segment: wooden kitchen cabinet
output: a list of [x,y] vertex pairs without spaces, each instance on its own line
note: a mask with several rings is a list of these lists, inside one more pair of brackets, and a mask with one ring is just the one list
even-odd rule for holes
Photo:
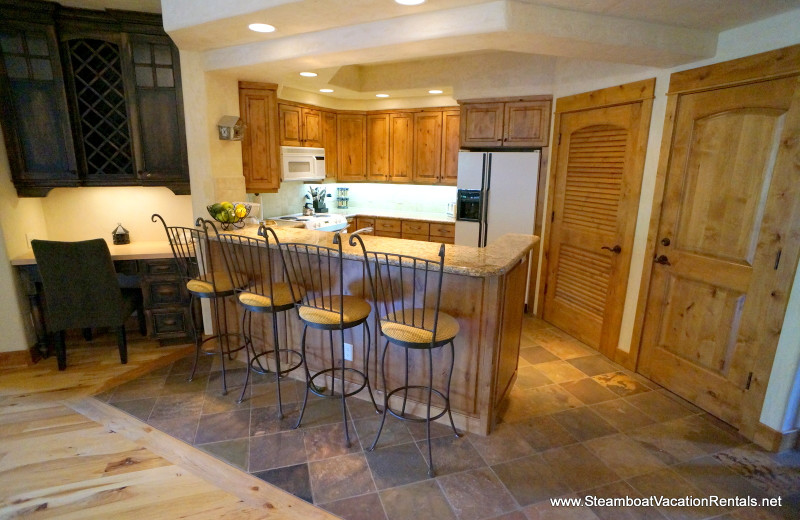
[[374,235],[375,218],[371,217],[366,217],[358,216],[356,219],[356,229],[372,228],[373,231],[362,233],[365,235]]
[[277,192],[281,181],[279,158],[277,84],[246,82],[239,81],[240,116],[246,125],[246,129],[242,145],[243,170],[247,192],[252,193]]
[[429,240],[432,242],[436,242],[448,244],[454,244],[455,228],[455,223],[430,222]]
[[390,113],[389,134],[390,139],[389,146],[389,179],[393,182],[411,182],[413,178],[414,164],[414,114],[406,112]]
[[442,125],[442,164],[438,184],[449,185],[456,186],[458,171],[458,156],[460,148],[460,110],[446,110],[441,113],[443,118]]
[[421,221],[412,220],[404,221],[402,223],[402,238],[406,239],[428,241],[430,228],[430,223]]
[[440,178],[442,154],[442,111],[427,111],[414,114],[414,173],[413,178],[414,182],[428,184],[435,184]]
[[460,128],[461,146],[465,148],[531,148],[548,146],[549,137],[550,115],[552,99],[550,96],[532,96],[523,98],[511,98],[491,100],[480,102],[470,100],[462,102]]
[[397,219],[385,218],[376,218],[374,226],[376,236],[399,238],[402,238],[402,221]]
[[286,103],[278,103],[280,144],[286,146],[323,147],[323,120],[322,113],[317,109]]
[[370,114],[366,116],[367,166],[366,178],[370,181],[385,181],[389,179],[389,167],[390,141],[389,137],[390,129],[390,118],[389,114]]
[[341,182],[366,180],[366,113],[338,113],[337,118],[337,132],[339,163],[338,180]]
[[336,180],[338,172],[338,151],[337,128],[337,115],[333,112],[322,112],[322,123],[323,127],[322,131],[323,143],[323,147],[325,151],[326,180]]

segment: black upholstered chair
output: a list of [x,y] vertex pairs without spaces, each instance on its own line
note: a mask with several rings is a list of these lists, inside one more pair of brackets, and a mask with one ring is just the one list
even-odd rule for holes
[[124,322],[135,310],[138,314],[140,332],[144,333],[144,317],[141,291],[137,289],[121,289],[107,244],[102,238],[84,241],[70,242],[35,240],[31,242],[43,286],[45,302],[44,308],[46,332],[54,336],[59,371],[66,369],[65,331],[72,329],[83,329],[85,337],[91,337],[87,329],[106,327],[116,329],[121,363],[127,363],[127,344]]

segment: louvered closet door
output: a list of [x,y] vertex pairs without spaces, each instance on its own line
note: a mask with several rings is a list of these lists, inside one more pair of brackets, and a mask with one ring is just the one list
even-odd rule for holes
[[624,105],[560,114],[559,124],[560,142],[556,149],[555,181],[549,264],[544,313],[544,319],[610,356],[617,345],[630,261],[630,256],[638,204],[643,148],[647,130],[641,130],[641,102]]

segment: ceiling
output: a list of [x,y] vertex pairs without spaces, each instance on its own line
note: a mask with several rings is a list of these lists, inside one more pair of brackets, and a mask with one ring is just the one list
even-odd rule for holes
[[[373,99],[378,92],[407,96],[427,95],[427,89],[438,88],[452,95],[450,76],[469,82],[466,71],[505,62],[537,72],[552,67],[555,60],[562,57],[666,68],[715,56],[718,32],[799,8],[800,0],[429,0],[418,6],[403,6],[389,0],[137,0],[61,0],[64,5],[92,8],[128,9],[163,13],[165,28],[181,50],[203,52],[206,70],[232,73],[241,79],[272,82],[310,92],[332,87],[339,98]],[[269,23],[277,28],[274,33],[255,33],[246,27],[253,22]],[[300,71],[317,72],[316,78],[300,78]]]

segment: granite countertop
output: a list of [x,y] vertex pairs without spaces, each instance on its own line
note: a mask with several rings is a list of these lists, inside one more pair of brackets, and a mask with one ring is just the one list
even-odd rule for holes
[[[445,251],[445,260],[444,271],[448,273],[479,277],[497,276],[509,271],[539,240],[538,236],[519,234],[505,234],[484,248],[456,245],[447,245]],[[374,236],[362,236],[368,251],[376,251],[407,255],[425,259],[438,260],[439,243]],[[275,232],[281,242],[294,242],[333,247],[334,233],[286,227],[277,227]],[[347,258],[362,260],[363,254],[359,245],[352,247],[347,243],[349,235],[343,233],[343,255]],[[258,226],[249,225],[242,229],[232,232],[253,237],[257,237]]]

